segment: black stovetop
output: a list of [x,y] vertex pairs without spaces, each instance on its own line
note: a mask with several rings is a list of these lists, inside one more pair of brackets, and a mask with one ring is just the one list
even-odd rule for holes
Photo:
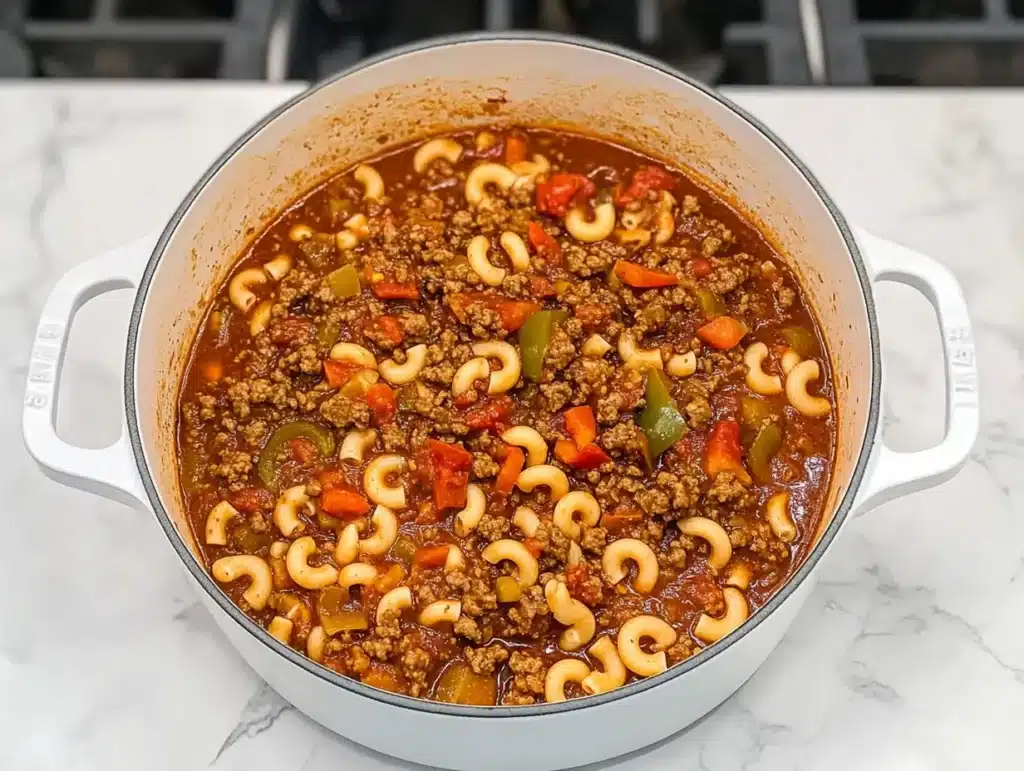
[[1024,85],[1024,0],[0,0],[0,77],[158,77],[163,78],[316,79],[390,47],[436,35],[476,30],[546,29],[588,36],[645,51],[709,83],[765,85]]

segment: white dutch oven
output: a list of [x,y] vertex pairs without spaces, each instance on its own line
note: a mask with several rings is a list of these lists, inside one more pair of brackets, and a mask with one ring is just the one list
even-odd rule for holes
[[[812,589],[819,563],[852,513],[946,480],[962,466],[978,430],[978,409],[972,338],[964,298],[951,272],[923,255],[851,228],[807,169],[765,127],[714,92],[634,53],[570,39],[533,35],[446,39],[370,60],[298,96],[252,128],[219,159],[188,195],[162,233],[87,261],[64,276],[50,295],[39,324],[27,384],[23,429],[28,449],[49,476],[62,482],[153,512],[220,627],[252,667],[294,705],[325,726],[373,749],[421,763],[460,769],[555,769],[598,761],[648,745],[699,719],[738,688],[772,652]],[[826,517],[812,552],[790,581],[733,635],[660,675],[596,697],[552,705],[482,708],[438,704],[386,693],[337,675],[278,642],[244,616],[204,571],[182,511],[174,456],[177,394],[187,352],[208,301],[246,242],[276,211],[332,172],[392,144],[448,128],[497,122],[559,125],[597,133],[681,162],[731,198],[742,202],[795,267],[818,312],[834,365],[839,441]],[[881,280],[909,284],[923,293],[938,312],[945,357],[947,431],[940,445],[920,452],[898,454],[882,445],[880,428],[882,375],[872,286]],[[57,387],[69,326],[77,308],[95,295],[121,287],[137,287],[125,358],[125,431],[118,442],[100,451],[69,446],[54,433]]]

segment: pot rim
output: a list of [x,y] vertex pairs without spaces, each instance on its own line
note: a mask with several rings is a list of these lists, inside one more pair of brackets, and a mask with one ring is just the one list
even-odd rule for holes
[[[751,633],[787,599],[818,564],[849,515],[867,468],[879,423],[881,380],[881,363],[877,321],[870,278],[849,224],[821,184],[794,152],[761,121],[708,86],[648,56],[611,44],[557,33],[504,31],[467,33],[437,37],[392,49],[364,60],[317,83],[275,108],[245,131],[211,165],[183,199],[157,239],[140,281],[129,325],[124,378],[127,426],[132,450],[144,490],[165,536],[193,578],[223,611],[248,634],[308,674],[353,693],[398,708],[440,716],[486,719],[527,718],[594,708],[664,685],[727,651]],[[867,422],[850,483],[829,524],[801,565],[761,608],[754,612],[735,633],[655,676],[636,681],[603,694],[551,704],[482,707],[450,704],[386,692],[339,674],[277,640],[242,612],[204,569],[177,530],[164,507],[145,458],[135,399],[135,366],[137,338],[151,283],[162,254],[180,221],[211,180],[259,131],[310,95],[351,74],[383,62],[430,49],[490,42],[535,42],[587,49],[615,56],[652,69],[677,80],[682,86],[696,89],[750,124],[795,167],[825,206],[846,243],[866,307],[871,355],[871,386]]]

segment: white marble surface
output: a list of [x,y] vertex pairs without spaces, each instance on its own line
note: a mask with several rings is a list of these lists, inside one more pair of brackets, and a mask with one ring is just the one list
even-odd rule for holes
[[[1024,268],[1024,92],[771,92],[732,93],[782,135],[808,162],[855,222],[932,254],[955,270],[971,302],[982,370],[983,437],[962,474],[944,487],[892,503],[852,523],[788,637],[762,670],[735,696],[699,725],[644,753],[603,766],[637,771],[670,768],[710,771],[936,771],[1021,769],[1020,722],[1024,705],[1024,495],[1024,303],[1020,302]],[[43,298],[60,273],[82,259],[160,226],[197,175],[238,132],[297,88],[250,85],[28,85],[0,84],[0,272],[8,278],[0,288],[0,486],[7,501],[0,572],[0,768],[21,771],[168,769],[351,771],[409,768],[329,734],[284,704],[241,662],[198,603],[157,526],[141,513],[51,483],[32,465],[20,441],[20,411],[30,336]],[[927,304],[908,290],[886,286],[879,292],[888,373],[887,438],[898,449],[921,447],[938,436],[941,427],[937,333]],[[59,428],[71,440],[98,447],[114,438],[119,418],[120,358],[129,298],[99,299],[82,310],[71,345]]]

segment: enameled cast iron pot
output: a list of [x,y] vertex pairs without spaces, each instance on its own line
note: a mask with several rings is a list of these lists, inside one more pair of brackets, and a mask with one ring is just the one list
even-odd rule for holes
[[[735,691],[772,652],[812,589],[819,564],[851,514],[948,479],[962,465],[978,431],[978,406],[971,331],[962,292],[952,274],[929,258],[850,227],[825,192],[790,150],[758,122],[711,90],[633,52],[551,35],[502,35],[439,40],[370,60],[297,96],[253,127],[222,155],[186,197],[162,233],[88,260],[65,275],[50,294],[38,327],[28,378],[23,424],[27,448],[50,477],[153,512],[216,621],[247,662],[291,703],[328,728],[376,750],[420,763],[460,769],[555,769],[598,761],[648,745],[697,720]],[[175,465],[176,403],[186,357],[207,304],[246,242],[282,207],[328,175],[389,145],[443,130],[497,122],[560,125],[610,137],[682,163],[747,211],[794,266],[819,315],[834,367],[839,437],[827,514],[808,558],[784,587],[734,634],[662,674],[599,696],[557,704],[509,708],[446,705],[390,694],[333,673],[272,638],[238,609],[204,570],[183,513]],[[882,374],[873,285],[884,280],[910,284],[934,305],[942,330],[948,430],[940,444],[923,452],[897,453],[882,445],[880,429]],[[124,367],[125,429],[119,442],[100,450],[72,447],[57,437],[54,428],[59,376],[70,323],[78,307],[97,294],[122,287],[137,287]]]

